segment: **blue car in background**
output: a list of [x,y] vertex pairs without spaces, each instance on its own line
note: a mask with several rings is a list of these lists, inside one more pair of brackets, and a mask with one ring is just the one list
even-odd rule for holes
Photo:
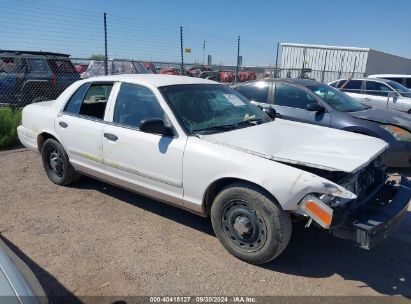
[[57,53],[7,50],[0,50],[0,104],[16,106],[22,106],[40,101],[56,99],[69,85],[80,79],[80,75],[78,74],[69,58],[69,55]]
[[383,139],[390,145],[384,156],[384,162],[389,167],[411,167],[411,118],[409,114],[391,110],[373,108],[362,104],[346,94],[326,84],[308,79],[265,79],[260,81],[254,81],[235,85],[234,88],[254,103],[261,106],[272,106],[276,111],[277,117],[285,119],[324,126],[358,133]]

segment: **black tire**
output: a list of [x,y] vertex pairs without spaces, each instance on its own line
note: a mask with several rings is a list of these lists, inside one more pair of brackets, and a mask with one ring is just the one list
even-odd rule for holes
[[281,208],[275,199],[270,198],[270,196],[259,188],[253,185],[241,182],[237,182],[223,189],[216,197],[211,208],[211,219],[213,228],[217,237],[226,249],[233,255],[242,260],[252,264],[261,264],[269,262],[281,254],[288,244],[291,236],[292,226],[290,215]]
[[65,186],[75,182],[82,176],[76,172],[70,163],[67,155],[64,149],[58,141],[54,139],[47,139],[44,143],[42,149],[42,158],[44,170],[51,181],[56,184]]

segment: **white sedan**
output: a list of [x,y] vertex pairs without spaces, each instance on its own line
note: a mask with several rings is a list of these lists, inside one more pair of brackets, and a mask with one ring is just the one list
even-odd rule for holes
[[[52,182],[61,185],[69,185],[85,174],[177,206],[203,216],[210,216],[215,234],[227,250],[240,259],[256,264],[265,263],[275,258],[287,247],[291,234],[293,218],[306,218],[308,227],[312,222],[338,236],[354,240],[362,247],[368,248],[391,232],[407,209],[411,194],[409,188],[386,184],[385,170],[379,159],[388,145],[379,139],[338,130],[272,118],[274,113],[262,111],[237,92],[228,87],[209,80],[177,76],[149,74],[106,76],[79,81],[68,87],[57,100],[28,105],[23,111],[22,125],[18,127],[19,138],[26,147],[41,153],[45,171]],[[384,199],[376,198],[384,193]],[[407,185],[406,178],[400,182]]]

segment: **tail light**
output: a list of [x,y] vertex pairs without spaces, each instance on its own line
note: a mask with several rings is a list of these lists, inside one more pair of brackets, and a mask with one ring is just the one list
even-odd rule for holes
[[52,74],[51,81],[51,83],[53,86],[57,84],[57,79],[56,74]]

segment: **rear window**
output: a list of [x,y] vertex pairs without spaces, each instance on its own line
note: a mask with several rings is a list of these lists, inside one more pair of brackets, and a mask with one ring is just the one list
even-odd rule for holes
[[48,72],[50,71],[48,66],[45,60],[41,59],[34,59],[30,58],[28,60],[30,64],[30,68],[31,72],[36,72],[43,73]]
[[48,60],[47,60],[53,73],[76,73],[75,69],[70,60],[58,59],[59,60],[54,59],[50,59]]

